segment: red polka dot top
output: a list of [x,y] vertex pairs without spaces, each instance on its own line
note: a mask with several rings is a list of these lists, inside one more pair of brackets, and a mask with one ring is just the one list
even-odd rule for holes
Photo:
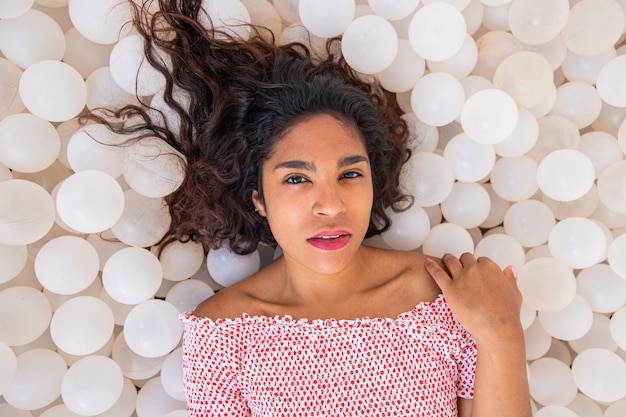
[[457,416],[457,397],[472,398],[477,356],[475,341],[454,317],[444,298],[440,297],[434,301],[421,304],[394,319],[368,318],[353,320],[297,320],[287,316],[263,317],[244,315],[240,318],[212,320],[184,314],[183,360],[184,384],[191,417],[220,416],[260,416],[275,417],[298,416]]

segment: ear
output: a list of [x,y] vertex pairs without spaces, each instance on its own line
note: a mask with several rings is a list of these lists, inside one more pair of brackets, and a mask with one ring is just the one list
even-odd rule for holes
[[260,215],[264,217],[266,216],[265,209],[264,205],[260,198],[259,194],[257,190],[253,190],[252,193],[252,200],[255,207],[255,209]]

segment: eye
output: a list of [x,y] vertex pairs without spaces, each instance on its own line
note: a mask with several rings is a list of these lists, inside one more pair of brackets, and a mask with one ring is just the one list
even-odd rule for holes
[[306,182],[308,181],[305,177],[298,175],[293,175],[286,178],[285,183],[289,184],[294,185]]
[[341,178],[344,179],[352,179],[357,178],[362,176],[362,174],[358,172],[354,171],[350,171],[341,175]]

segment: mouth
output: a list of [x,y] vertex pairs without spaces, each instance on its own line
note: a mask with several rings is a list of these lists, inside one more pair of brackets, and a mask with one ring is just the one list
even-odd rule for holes
[[331,232],[322,232],[315,235],[306,240],[313,246],[319,249],[331,251],[340,249],[344,247],[348,244],[350,240],[352,235],[348,232],[344,231],[335,231]]

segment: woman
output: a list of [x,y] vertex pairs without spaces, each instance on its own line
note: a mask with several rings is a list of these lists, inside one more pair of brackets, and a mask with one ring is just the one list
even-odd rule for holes
[[[142,136],[160,136],[187,158],[184,184],[168,198],[173,220],[167,239],[198,240],[209,250],[225,244],[239,254],[251,253],[261,243],[280,246],[283,255],[254,275],[223,290],[199,305],[193,314],[185,315],[184,360],[185,387],[191,416],[481,416],[530,416],[523,334],[519,319],[521,299],[511,267],[502,272],[493,262],[466,254],[436,260],[420,254],[365,247],[364,240],[389,228],[388,210],[401,210],[411,203],[399,186],[400,171],[409,156],[406,127],[396,109],[387,103],[384,93],[373,84],[365,82],[335,55],[313,59],[302,45],[275,46],[261,31],[242,41],[199,25],[200,2],[160,1],[161,13],[137,15],[137,30],[146,38],[148,59],[167,76],[165,98],[182,119],[176,133],[151,122],[144,108],[129,106],[115,115],[127,121],[123,130]],[[158,66],[163,52],[170,56],[171,66]],[[190,107],[181,106],[173,97],[183,93]]]

